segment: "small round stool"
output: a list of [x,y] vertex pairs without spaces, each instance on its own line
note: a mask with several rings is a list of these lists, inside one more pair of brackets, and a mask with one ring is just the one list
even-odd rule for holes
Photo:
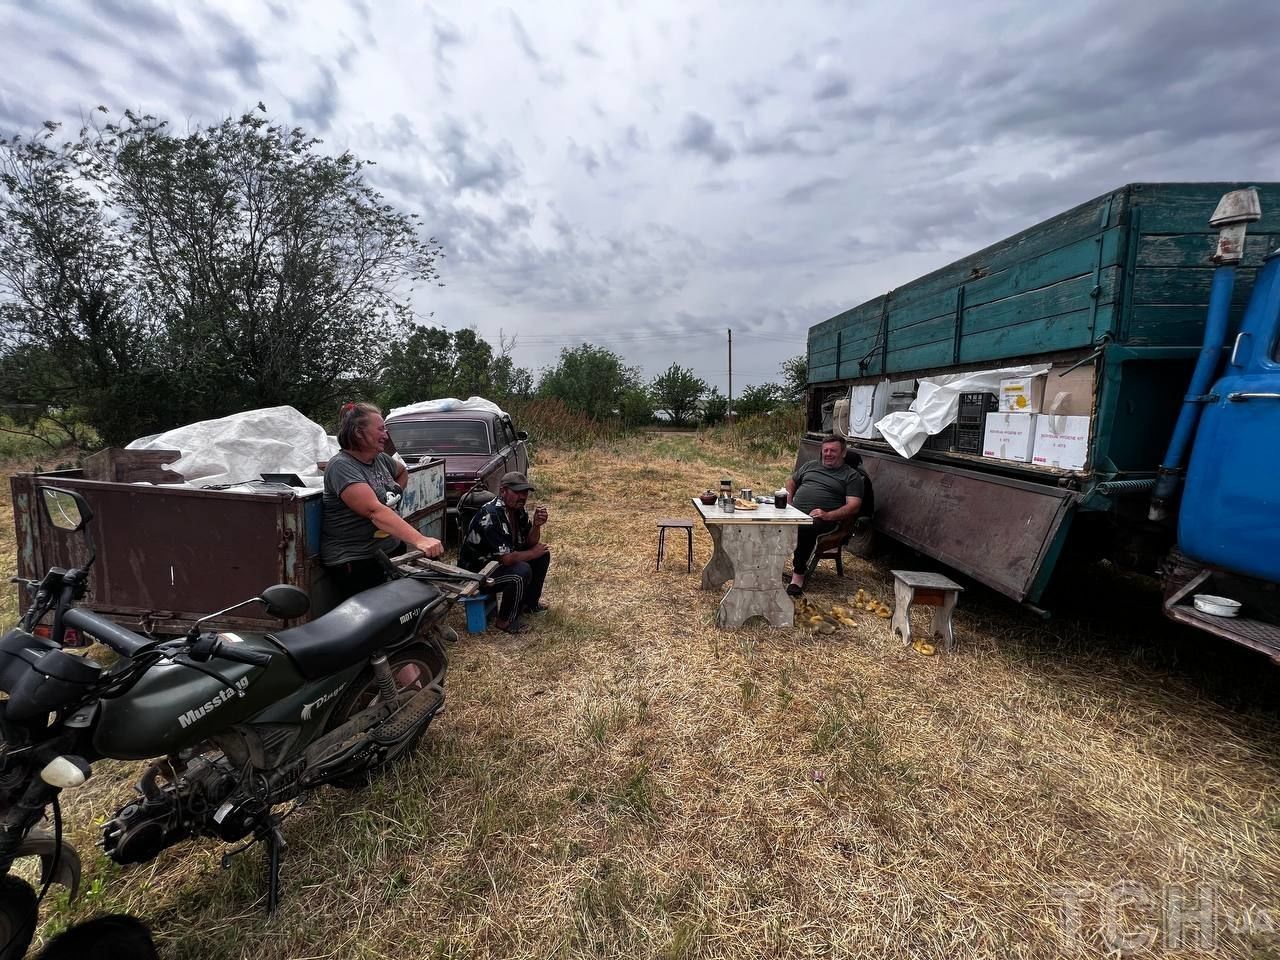
[[687,566],[687,572],[691,572],[692,564],[692,543],[693,521],[689,519],[677,518],[662,518],[657,521],[658,533],[658,543],[657,560],[655,571],[660,570],[665,550],[665,535],[668,528],[681,529],[686,531],[688,543]]

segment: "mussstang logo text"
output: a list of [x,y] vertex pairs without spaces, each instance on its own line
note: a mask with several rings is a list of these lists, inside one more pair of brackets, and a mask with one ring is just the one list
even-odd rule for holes
[[227,701],[238,696],[240,691],[248,688],[250,681],[245,677],[236,680],[234,687],[225,688],[202,705],[186,712],[178,718],[180,725],[184,729],[204,717]]

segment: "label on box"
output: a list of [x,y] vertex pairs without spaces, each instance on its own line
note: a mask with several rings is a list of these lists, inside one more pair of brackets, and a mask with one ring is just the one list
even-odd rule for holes
[[1029,462],[1032,458],[1034,436],[1033,425],[1034,415],[1026,414],[991,412],[986,419],[983,442],[983,456],[996,459],[1024,462]]
[[1043,376],[1031,377],[1009,378],[1000,381],[999,392],[999,411],[1009,413],[1038,413],[1041,409],[1043,399],[1045,380]]
[[1064,469],[1079,470],[1084,468],[1087,459],[1090,419],[1086,416],[1056,416],[1043,414],[1036,416],[1034,451],[1032,460],[1034,464]]

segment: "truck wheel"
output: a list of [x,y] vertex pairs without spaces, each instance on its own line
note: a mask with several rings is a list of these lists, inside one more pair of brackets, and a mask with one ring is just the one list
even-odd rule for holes
[[0,877],[0,960],[20,960],[25,954],[34,934],[37,917],[37,902],[35,892],[29,884],[17,877],[7,875]]
[[[438,644],[417,642],[402,647],[387,655],[398,690],[420,691],[433,683],[443,684],[447,664]],[[334,729],[371,704],[377,696],[377,683],[371,667],[366,667],[347,690],[332,712],[326,731]],[[429,721],[390,753],[381,764],[327,781],[343,789],[357,789],[367,786],[374,774],[412,751],[429,725]]]

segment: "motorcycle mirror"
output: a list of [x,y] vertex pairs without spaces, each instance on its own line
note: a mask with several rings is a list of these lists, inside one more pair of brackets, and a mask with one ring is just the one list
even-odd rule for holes
[[78,492],[57,488],[45,487],[41,488],[43,508],[50,523],[56,528],[71,531],[80,531],[92,518],[92,513],[83,497]]
[[267,588],[259,598],[265,605],[269,613],[282,619],[294,619],[306,613],[310,607],[309,595],[297,586],[286,584],[278,584]]

